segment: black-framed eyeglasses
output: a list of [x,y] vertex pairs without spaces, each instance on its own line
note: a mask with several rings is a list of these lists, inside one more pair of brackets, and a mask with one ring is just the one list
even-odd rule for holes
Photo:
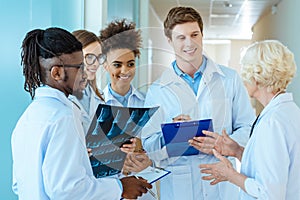
[[69,64],[61,64],[53,65],[50,69],[51,72],[52,67],[55,66],[67,68],[72,68],[81,69],[79,70],[84,71],[84,63],[80,63],[82,64],[67,65]]
[[97,59],[99,63],[101,66],[106,60],[106,56],[103,54],[99,54],[97,57],[95,54],[91,53],[87,53],[85,56],[85,58],[86,64],[91,65],[95,63]]
[[75,68],[79,69],[84,70],[84,63],[80,63],[82,64],[67,65],[65,64],[61,65],[62,67],[69,68]]
[[61,64],[57,64],[52,66],[50,69],[51,72],[52,67],[55,66],[63,67],[68,68],[76,68],[82,70],[80,71],[84,71],[84,66],[85,66],[83,62],[79,64],[64,64],[63,60],[58,56],[55,56],[60,60]]

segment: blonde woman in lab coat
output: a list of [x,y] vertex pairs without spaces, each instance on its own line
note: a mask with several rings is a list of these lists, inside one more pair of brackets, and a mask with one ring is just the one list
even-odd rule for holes
[[[258,100],[264,107],[264,108],[253,124],[250,134],[250,139],[245,148],[240,146],[225,134],[221,137],[211,132],[207,133],[212,137],[219,138],[220,143],[216,144],[214,154],[221,162],[200,165],[202,173],[206,175],[202,178],[210,181],[212,185],[219,185],[220,182],[227,181],[241,188],[239,199],[244,200],[261,199],[284,200],[296,200],[300,199],[300,175],[299,171],[300,161],[299,157],[300,147],[300,110],[294,101],[292,93],[286,92],[286,88],[296,73],[296,66],[293,53],[288,48],[278,41],[274,40],[267,40],[254,43],[246,49],[241,59],[242,68],[241,73],[250,96]],[[241,160],[241,171],[240,173],[235,170],[225,157],[220,154],[233,156]]]

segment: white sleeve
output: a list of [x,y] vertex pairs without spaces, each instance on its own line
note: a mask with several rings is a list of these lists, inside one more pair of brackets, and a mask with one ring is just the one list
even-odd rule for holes
[[289,170],[289,164],[290,162],[288,149],[287,144],[285,137],[285,131],[284,126],[280,120],[277,120],[271,117],[271,120],[266,119],[260,121],[258,127],[260,131],[255,133],[255,148],[254,148],[251,156],[255,156],[255,163],[252,164],[255,166],[255,173],[254,177],[246,178],[245,184],[245,188],[247,193],[256,198],[261,199],[285,199]]
[[100,200],[113,199],[119,200],[121,198],[122,190],[118,182],[119,180],[115,178],[104,178],[96,179],[93,175],[85,144],[80,137],[73,118],[69,117],[62,118],[64,119],[56,121],[54,126],[51,126],[47,140],[48,140],[45,156],[42,169],[45,191],[51,199],[67,199],[65,200],[74,199],[82,200],[91,199],[96,199]]
[[[161,166],[161,165],[160,161],[164,160],[168,158],[168,155],[165,147],[162,146],[164,146],[164,142],[162,138],[162,134],[161,130],[160,125],[163,121],[163,109],[164,108],[160,107],[159,108],[150,119],[148,123],[146,125],[142,130],[141,136],[142,144],[148,155],[150,159],[154,161],[157,166]],[[155,93],[157,86],[156,88],[153,84],[149,89],[146,96],[145,105],[146,107],[159,106],[161,105],[157,103],[156,102],[156,98],[157,100]]]

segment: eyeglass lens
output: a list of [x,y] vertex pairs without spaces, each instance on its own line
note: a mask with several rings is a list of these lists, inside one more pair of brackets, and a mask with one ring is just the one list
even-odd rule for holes
[[95,63],[97,59],[99,63],[99,64],[103,64],[104,63],[106,59],[105,55],[101,54],[100,53],[97,57],[95,54],[86,54],[85,57],[86,63],[89,65],[91,65]]

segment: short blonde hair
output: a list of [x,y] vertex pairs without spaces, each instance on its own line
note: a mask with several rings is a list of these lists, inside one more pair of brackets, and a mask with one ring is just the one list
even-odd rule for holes
[[284,91],[294,76],[296,71],[296,64],[294,58],[294,54],[285,46],[277,40],[264,40],[250,45],[242,52],[241,61],[242,68],[241,69],[241,75],[243,80],[248,83],[252,84],[256,82],[260,88],[266,87],[269,92],[275,92]]

